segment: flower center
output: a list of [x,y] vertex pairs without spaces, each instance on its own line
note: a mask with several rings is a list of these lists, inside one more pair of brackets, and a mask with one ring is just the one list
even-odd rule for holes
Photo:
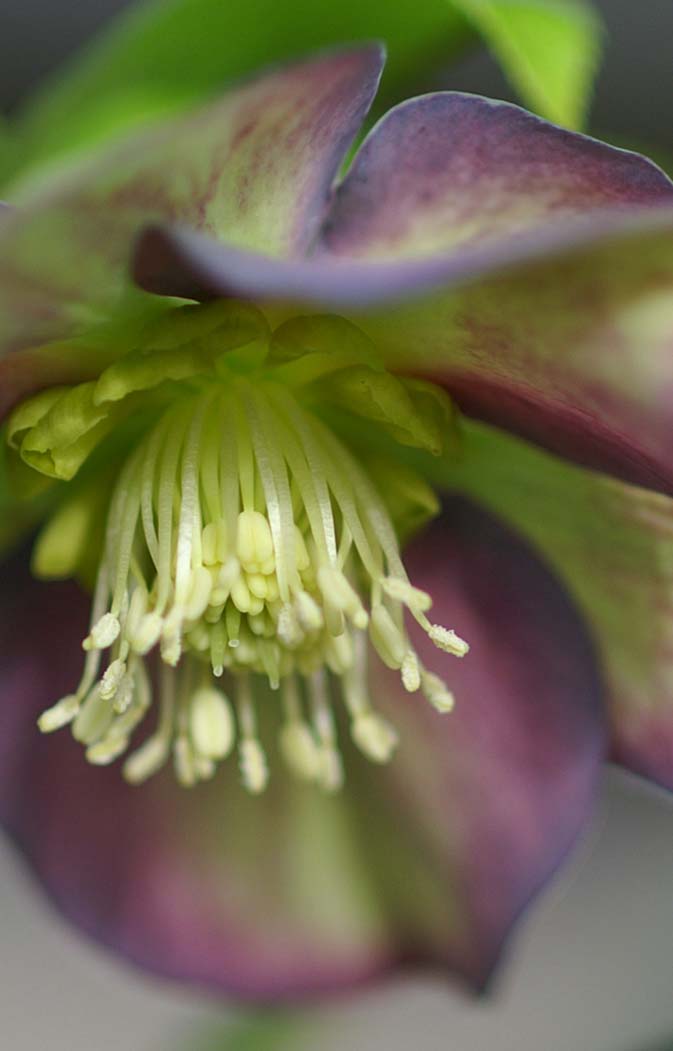
[[[166,362],[156,348],[150,356],[157,383],[138,385],[139,356],[126,361],[128,394],[153,388],[153,424],[134,442],[118,474],[109,504],[82,677],[75,691],[42,714],[38,724],[45,733],[69,724],[92,764],[107,764],[129,751],[132,736],[151,707],[154,677],[159,709],[155,730],[125,758],[125,779],[138,784],[157,772],[172,756],[177,779],[187,787],[213,775],[217,765],[237,746],[242,782],[253,794],[264,790],[270,773],[257,721],[261,703],[279,710],[279,750],[292,772],[333,792],[344,780],[333,706],[344,704],[354,744],[373,762],[388,762],[398,742],[395,730],[375,708],[368,690],[367,660],[370,646],[387,667],[398,670],[407,692],[421,691],[441,713],[450,710],[454,699],[438,677],[425,669],[407,636],[405,610],[441,650],[462,657],[469,647],[454,632],[427,620],[431,598],[411,584],[401,558],[393,517],[371,473],[345,439],[321,418],[336,406],[365,419],[367,428],[413,431],[416,413],[419,434],[427,429],[428,388],[415,401],[400,382],[372,365],[303,349],[295,331],[291,356],[286,346],[292,323],[274,335],[242,344],[258,348],[247,356],[232,357],[229,345],[205,367],[166,386]],[[27,462],[38,455],[59,463],[58,443],[42,449],[35,428],[48,429],[45,415],[28,429],[25,405],[9,427]],[[317,328],[332,340],[344,335],[340,319],[316,319]],[[125,373],[117,364],[96,382],[99,393]],[[36,563],[49,562],[49,553],[38,545]],[[158,654],[159,675],[151,675],[152,653]],[[58,399],[46,410],[53,417]]]

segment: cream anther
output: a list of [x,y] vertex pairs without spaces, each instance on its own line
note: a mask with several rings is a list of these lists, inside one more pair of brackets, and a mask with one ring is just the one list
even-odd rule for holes
[[272,572],[274,564],[274,546],[270,526],[265,516],[257,511],[243,511],[238,515],[237,532],[237,554],[243,568],[250,573]]
[[39,729],[44,733],[49,733],[61,728],[69,724],[79,711],[80,705],[80,698],[75,694],[71,694],[63,698],[50,708],[43,712],[37,721]]
[[110,647],[115,642],[119,635],[120,631],[120,623],[118,617],[109,612],[103,615],[97,623],[92,628],[82,645],[85,650],[94,649],[105,649]]
[[170,750],[170,740],[165,738],[156,736],[150,738],[134,753],[125,761],[123,769],[123,777],[131,784],[141,784],[160,770],[165,764],[168,758]]
[[111,662],[104,674],[100,684],[99,692],[101,697],[105,700],[110,700],[115,697],[126,671],[126,665],[124,661],[118,658]]
[[445,652],[457,657],[464,657],[469,651],[469,645],[452,630],[444,628],[440,625],[432,625],[428,633],[430,640],[440,649]]
[[256,739],[242,740],[239,746],[239,762],[242,780],[245,788],[253,794],[259,794],[263,792],[268,782],[268,767],[263,749]]
[[421,681],[420,668],[418,658],[416,654],[413,650],[409,650],[404,657],[401,668],[401,675],[404,688],[409,692],[415,692],[420,689]]
[[443,714],[451,712],[455,705],[455,700],[453,695],[448,689],[445,684],[438,676],[433,673],[423,670],[421,676],[421,682],[423,693],[426,698],[433,706],[438,711]]
[[196,691],[192,697],[189,708],[189,722],[192,741],[197,753],[203,757],[214,760],[224,759],[233,748],[235,737],[234,721],[228,700],[222,691],[208,686]]

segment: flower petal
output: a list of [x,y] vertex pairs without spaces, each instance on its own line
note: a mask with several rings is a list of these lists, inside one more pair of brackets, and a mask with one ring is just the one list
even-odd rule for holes
[[69,587],[30,585],[19,571],[9,576],[12,617],[3,617],[0,677],[0,815],[58,907],[80,928],[148,970],[242,996],[267,999],[336,990],[413,962],[452,968],[479,986],[486,980],[510,922],[567,851],[589,808],[602,744],[592,657],[582,629],[556,584],[519,543],[474,511],[455,506],[444,530],[436,528],[411,556],[418,583],[434,586],[439,616],[470,634],[475,656],[459,665],[432,652],[427,663],[453,677],[459,698],[456,716],[440,717],[419,696],[402,698],[396,677],[386,679],[386,693],[378,698],[403,730],[400,754],[387,771],[349,752],[346,790],[333,798],[291,785],[273,755],[271,789],[262,799],[244,794],[231,761],[209,786],[190,791],[174,787],[171,773],[136,790],[124,784],[117,769],[90,768],[66,732],[39,740],[34,721],[39,710],[72,687],[84,625],[82,597]]
[[503,237],[537,229],[548,221],[560,222],[608,208],[615,212],[673,203],[673,184],[654,163],[641,156],[555,126],[514,105],[463,93],[445,92],[409,100],[390,111],[369,134],[338,190],[323,230],[322,244],[328,254],[370,260],[417,257],[502,241]]
[[[456,696],[455,712],[441,717],[401,690],[396,675],[386,671],[372,684],[377,703],[401,730],[401,749],[386,777],[388,831],[416,837],[417,847],[436,880],[443,881],[452,913],[426,914],[427,925],[415,928],[419,958],[450,966],[478,988],[489,980],[512,924],[557,868],[582,829],[590,810],[603,747],[603,715],[592,647],[571,603],[554,579],[524,543],[475,506],[454,496],[447,501],[444,518],[419,537],[404,557],[414,583],[434,595],[433,619],[454,628],[471,643],[470,653],[461,662],[438,654],[423,635],[416,640],[424,663],[446,680]],[[404,885],[404,870],[391,874],[406,910],[426,892],[417,884]]]
[[527,444],[479,423],[465,426],[464,460],[440,470],[435,479],[437,484],[467,492],[523,533],[564,581],[591,628],[603,669],[614,758],[631,769],[673,790],[673,501],[669,497],[625,484],[609,477],[570,466]]
[[199,298],[217,295],[251,296],[260,301],[326,306],[360,314],[360,322],[392,364],[445,381],[465,411],[504,426],[574,460],[634,482],[673,492],[670,458],[670,387],[673,383],[673,185],[655,165],[641,157],[555,127],[509,104],[448,93],[412,100],[392,111],[371,133],[337,193],[314,258],[303,261],[272,260],[210,241],[181,229],[149,229],[139,243],[134,272],[142,286],[157,292]]
[[[134,239],[142,224],[159,219],[184,222],[194,229],[227,236],[230,242],[274,254],[305,250],[315,237],[326,210],[330,189],[344,155],[375,94],[382,63],[381,49],[371,46],[334,52],[266,75],[228,92],[221,100],[184,118],[137,136],[35,186],[0,227],[0,353],[70,336],[121,314],[128,292],[128,264]],[[0,364],[0,388],[11,387],[22,366]],[[27,370],[41,374],[43,364],[30,360]],[[60,354],[53,350],[54,367],[58,373]],[[57,382],[51,374],[45,382]]]
[[379,970],[390,958],[390,940],[371,890],[372,877],[355,851],[348,807],[344,800],[324,798],[313,788],[293,791],[280,771],[272,789],[263,799],[250,797],[238,786],[234,760],[216,782],[190,792],[175,786],[171,772],[137,789],[124,784],[119,769],[91,767],[66,731],[42,739],[35,725],[36,715],[61,692],[68,693],[77,677],[86,606],[82,593],[67,585],[37,585],[14,565],[2,601],[11,604],[12,616],[2,618],[2,662],[0,666],[0,816],[56,905],[76,926],[146,969],[245,997],[275,997],[352,984]]

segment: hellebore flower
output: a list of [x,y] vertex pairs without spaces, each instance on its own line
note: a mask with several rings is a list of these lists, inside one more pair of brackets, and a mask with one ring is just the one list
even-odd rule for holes
[[[371,131],[340,181],[337,173],[375,92],[382,59],[376,47],[331,53],[235,88],[222,100],[33,187],[0,218],[1,395],[14,500],[4,507],[7,535],[45,518],[32,557],[33,576],[64,581],[37,584],[17,555],[4,564],[0,681],[0,815],[56,903],[80,928],[151,970],[244,996],[269,998],[335,989],[409,963],[448,967],[479,988],[488,980],[512,922],[560,863],[586,821],[601,762],[608,755],[666,785],[673,784],[671,421],[673,298],[673,185],[651,161],[553,126],[512,105],[451,92],[413,99],[393,110]],[[68,576],[94,591],[89,601]]]

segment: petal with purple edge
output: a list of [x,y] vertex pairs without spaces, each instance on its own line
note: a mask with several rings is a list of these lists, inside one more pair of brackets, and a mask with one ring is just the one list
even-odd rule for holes
[[[313,240],[325,215],[332,183],[376,91],[382,63],[381,48],[369,46],[335,52],[276,71],[230,90],[222,99],[183,118],[140,135],[92,156],[89,161],[27,189],[19,205],[0,225],[0,354],[71,335],[121,315],[128,295],[128,263],[134,238],[143,224],[160,219],[186,223],[193,229],[227,237],[233,243],[275,254],[304,251]],[[0,385],[12,383],[0,372]]]
[[612,737],[614,758],[628,768],[673,790],[673,500],[666,496],[628,485],[608,477],[571,466],[527,444],[481,424],[471,423],[464,426],[465,454],[461,463],[439,469],[435,483],[466,492],[516,527],[538,549],[564,581],[585,617],[598,649],[605,682],[606,710]]
[[[244,997],[268,999],[331,991],[368,980],[412,962],[456,971],[478,987],[488,978],[511,922],[555,868],[579,831],[589,810],[603,743],[595,670],[585,632],[557,584],[520,543],[479,512],[456,501],[443,521],[411,551],[411,567],[419,584],[435,589],[437,617],[469,633],[475,656],[459,664],[435,651],[422,653],[431,667],[449,677],[459,699],[456,714],[442,718],[419,696],[403,695],[396,676],[373,680],[377,703],[401,728],[401,749],[390,768],[375,767],[347,748],[345,792],[330,799],[311,787],[293,788],[273,755],[271,788],[263,798],[250,798],[239,788],[233,762],[210,784],[190,792],[174,786],[170,773],[137,790],[124,785],[118,770],[90,768],[66,733],[39,740],[34,723],[37,712],[73,684],[84,617],[81,596],[68,587],[31,585],[15,571],[11,618],[2,620],[0,810],[3,820],[58,907],[80,928],[146,969]],[[35,632],[45,629],[36,649]]]
[[432,255],[501,242],[504,238],[606,209],[617,212],[673,203],[673,184],[654,163],[637,154],[615,148],[590,137],[564,130],[514,105],[467,94],[444,92],[412,99],[392,109],[369,134],[338,189],[322,233],[322,251],[340,257],[387,261]]

